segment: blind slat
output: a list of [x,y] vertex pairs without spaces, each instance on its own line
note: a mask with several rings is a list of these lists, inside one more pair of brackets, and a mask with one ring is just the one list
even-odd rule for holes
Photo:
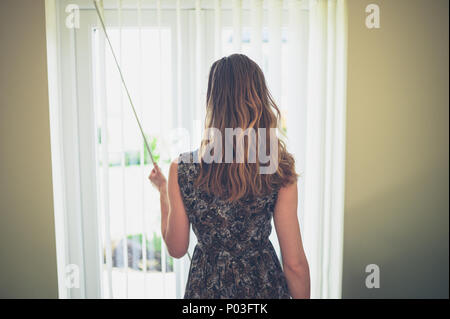
[[222,11],[221,9],[222,5],[222,1],[220,0],[215,0],[214,5],[214,17],[215,49],[215,60],[219,59],[222,55]]
[[182,110],[181,106],[182,98],[182,92],[181,88],[182,84],[182,79],[181,75],[182,69],[182,51],[181,53],[182,48],[181,27],[181,5],[180,0],[177,0],[176,5],[176,30],[177,48],[176,46],[177,54],[177,121],[178,127],[182,127]]
[[242,45],[242,0],[233,0],[233,7],[232,11],[233,15],[233,43],[234,51],[239,53],[240,51],[241,53]]
[[274,97],[277,102],[280,103],[281,93],[281,58],[282,50],[281,52],[282,39],[281,24],[282,4],[282,0],[269,0],[268,14],[269,36],[269,84]]
[[[123,266],[125,274],[125,298],[128,298],[128,251],[127,228],[126,198],[125,157],[125,140],[124,117],[123,88],[120,91],[120,105],[121,119],[120,123],[121,141],[121,155],[122,185],[122,200],[123,198],[122,207],[122,222],[122,237],[123,235],[122,244]],[[118,0],[118,6],[117,13],[119,30],[119,45],[118,43],[119,64],[123,65],[122,43],[123,31],[123,23],[122,10],[123,2],[122,0]]]
[[[195,94],[196,112],[196,117],[194,120],[196,124],[204,119],[205,114],[205,110],[204,106],[202,102],[203,81],[203,66],[204,60],[202,31],[203,27],[202,20],[201,0],[196,0],[195,19],[196,40],[195,53],[196,57],[195,58],[195,86],[196,90]],[[201,136],[202,125],[194,125],[194,138]]]
[[[137,7],[139,37],[138,38],[139,45],[138,60],[138,64],[139,106],[139,110],[141,119],[144,120],[143,111],[143,90],[142,86],[143,80],[143,49],[142,42],[143,44],[142,23],[142,0],[138,0]],[[147,298],[147,232],[145,196],[145,179],[142,177],[141,182],[142,209],[141,213],[142,227],[142,243],[141,241],[143,268],[144,278],[143,282],[144,298]],[[145,146],[143,142],[142,144],[140,154],[140,164],[141,172],[142,176],[145,176]]]
[[262,24],[263,4],[263,0],[252,0],[250,13],[251,15],[250,19],[251,21],[251,51],[252,57],[255,61],[257,63],[262,67],[262,54],[263,56],[262,47]]
[[[100,95],[100,107],[101,125],[102,129],[101,134],[101,152],[102,172],[103,204],[104,213],[103,211],[105,226],[104,224],[105,238],[105,249],[108,287],[108,297],[113,299],[112,278],[112,250],[110,224],[110,210],[109,187],[109,153],[108,146],[109,140],[108,133],[107,110],[107,104],[105,68],[105,47],[106,43],[105,36],[99,30],[99,54],[102,58],[98,60],[100,69],[99,76],[99,81],[101,86]],[[102,18],[104,19],[104,11],[103,0],[99,0],[98,3]]]

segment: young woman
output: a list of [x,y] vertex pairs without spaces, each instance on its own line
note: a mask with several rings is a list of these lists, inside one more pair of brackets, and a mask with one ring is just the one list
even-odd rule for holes
[[[157,165],[148,177],[160,193],[161,209],[161,231],[170,255],[180,259],[188,250],[190,222],[198,240],[192,259],[184,298],[310,298],[309,268],[303,248],[297,216],[297,183],[293,157],[287,152],[283,142],[276,139],[277,152],[276,157],[277,166],[272,174],[260,174],[261,162],[256,154],[256,161],[250,161],[249,153],[245,152],[244,161],[238,161],[233,153],[233,162],[225,161],[225,153],[216,162],[206,161],[207,144],[204,140],[198,151],[184,154],[170,166],[168,183]],[[264,75],[259,66],[245,55],[234,54],[217,61],[212,65],[209,76],[207,95],[206,129],[216,129],[224,145],[231,142],[225,139],[226,128],[248,130],[246,129],[277,128],[280,118],[280,113],[266,86]],[[281,248],[283,270],[269,238],[272,216]],[[248,147],[253,145],[247,136],[244,144]],[[261,146],[259,134],[255,145]],[[232,142],[234,152],[238,143]]]

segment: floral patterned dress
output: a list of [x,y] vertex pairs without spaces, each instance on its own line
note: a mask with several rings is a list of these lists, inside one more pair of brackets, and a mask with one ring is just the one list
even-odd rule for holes
[[193,254],[184,298],[188,299],[201,298],[228,299],[249,298],[254,299],[265,298],[269,299],[290,298],[286,280],[276,253],[269,239],[271,231],[271,221],[277,197],[278,189],[261,198],[242,199],[238,202],[228,203],[204,192],[194,186],[194,182],[198,172],[199,164],[193,162],[193,153],[181,154],[178,166],[178,180],[187,215],[198,241]]

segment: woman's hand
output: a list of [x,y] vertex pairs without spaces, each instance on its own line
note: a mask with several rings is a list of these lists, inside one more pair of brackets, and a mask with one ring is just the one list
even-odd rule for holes
[[166,178],[161,171],[161,170],[157,164],[154,164],[154,167],[151,172],[149,176],[149,179],[155,188],[156,187],[159,191],[163,190],[166,190],[167,184],[167,180]]

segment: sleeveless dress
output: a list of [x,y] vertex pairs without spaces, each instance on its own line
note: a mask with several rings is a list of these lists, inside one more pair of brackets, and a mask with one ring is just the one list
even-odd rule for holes
[[204,299],[210,298],[217,299],[273,299],[290,298],[287,283],[278,258],[269,238],[272,229],[271,222],[278,193],[278,189],[263,197],[247,198],[242,199],[238,202],[228,203],[204,192],[193,186],[199,170],[199,163],[193,163],[194,152],[181,154],[178,166],[178,181],[187,215],[198,241],[193,253],[184,298],[189,299],[199,298]]

